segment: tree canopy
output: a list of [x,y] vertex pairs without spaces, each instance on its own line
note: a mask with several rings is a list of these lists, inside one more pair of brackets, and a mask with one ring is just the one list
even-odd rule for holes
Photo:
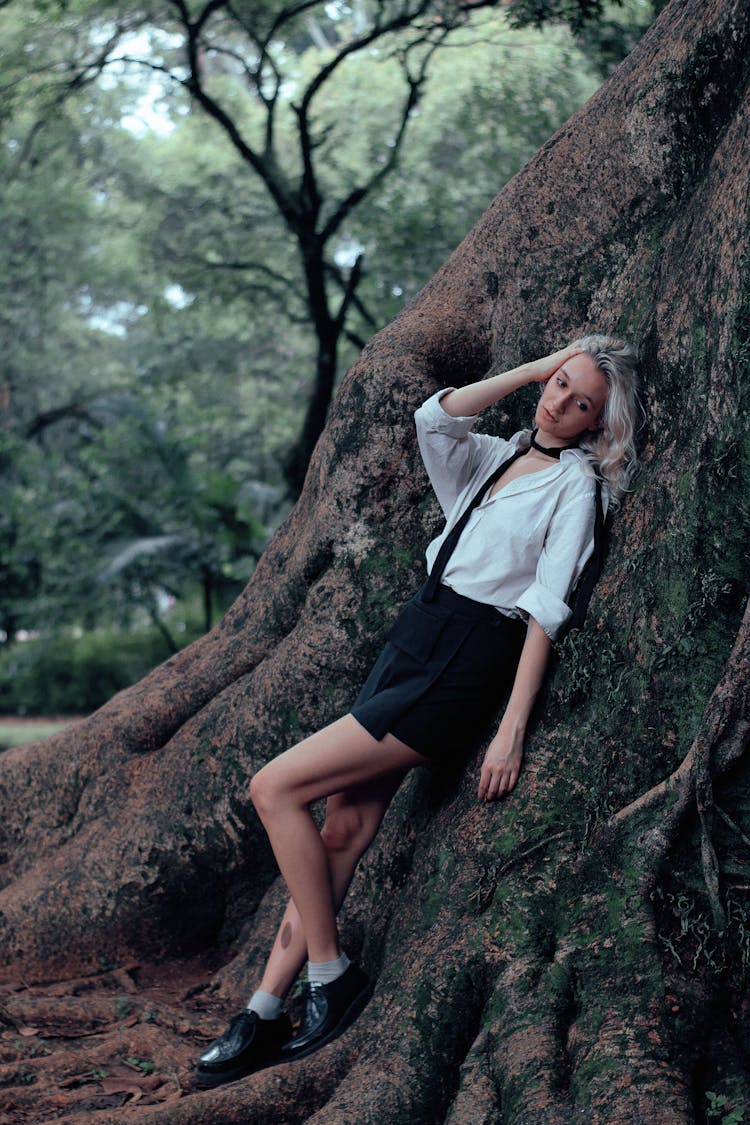
[[[413,297],[498,189],[598,85],[597,68],[562,27],[519,31],[486,5],[454,5],[450,19],[425,3],[397,6],[403,28],[385,31],[386,5],[206,5],[191,11],[173,3],[142,7],[93,3],[5,5],[0,13],[4,49],[0,70],[3,95],[2,314],[7,347],[2,361],[3,415],[2,634],[11,639],[17,630],[155,619],[165,598],[200,592],[206,622],[242,588],[268,532],[288,510],[280,468],[310,418],[323,351],[327,374],[316,417],[322,421],[337,369],[352,362],[366,339]],[[261,175],[219,118],[201,107],[184,68],[190,36],[206,39],[200,81],[251,144],[269,148]],[[331,324],[346,304],[331,347],[321,345],[301,246],[300,222],[328,232],[315,252],[317,284]],[[279,208],[279,193],[298,199],[298,226]],[[426,66],[430,63],[409,104],[409,68]],[[318,201],[305,201],[304,176],[314,174]],[[316,137],[306,174],[304,150]],[[246,71],[256,57],[255,86]]]

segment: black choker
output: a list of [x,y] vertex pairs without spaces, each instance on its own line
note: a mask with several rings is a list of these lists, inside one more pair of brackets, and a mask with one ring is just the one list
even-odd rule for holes
[[569,449],[576,448],[578,444],[577,441],[568,445],[557,447],[548,448],[541,445],[535,440],[535,436],[538,431],[534,430],[531,435],[530,442],[530,446],[544,454],[555,459],[559,459],[562,451]]

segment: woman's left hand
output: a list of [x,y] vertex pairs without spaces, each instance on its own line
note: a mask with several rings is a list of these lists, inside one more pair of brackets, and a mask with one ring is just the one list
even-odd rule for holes
[[528,382],[547,382],[561,366],[576,355],[580,354],[582,349],[576,344],[571,344],[552,353],[524,365],[524,369],[528,374]]
[[519,776],[523,755],[524,733],[507,727],[503,721],[497,733],[489,745],[481,768],[478,795],[479,799],[488,801],[503,797],[513,789]]

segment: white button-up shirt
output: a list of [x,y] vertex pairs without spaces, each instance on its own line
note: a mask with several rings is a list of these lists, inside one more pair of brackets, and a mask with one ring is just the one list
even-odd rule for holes
[[[510,617],[533,617],[553,640],[572,614],[566,600],[594,547],[595,481],[588,472],[583,454],[577,449],[567,449],[549,468],[529,473],[502,485],[493,497],[483,499],[472,514],[446,566],[441,581],[463,595],[493,606]],[[482,484],[503,461],[530,443],[529,431],[519,431],[508,441],[491,435],[471,433],[476,417],[452,417],[440,406],[440,398],[453,388],[446,388],[426,401],[415,413],[418,441],[425,467],[447,521],[444,531],[428,545],[426,555],[429,572],[443,541]],[[607,495],[603,487],[603,502],[606,510]]]

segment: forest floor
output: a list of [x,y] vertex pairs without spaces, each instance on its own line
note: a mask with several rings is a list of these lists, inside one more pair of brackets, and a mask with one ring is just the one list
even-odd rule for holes
[[137,1103],[143,1106],[173,1102],[194,1091],[192,1074],[196,1059],[207,1043],[223,1030],[231,1013],[206,990],[218,965],[204,957],[154,966],[132,963],[119,968],[103,965],[101,973],[75,980],[32,985],[13,979],[7,970],[0,979],[0,1125],[38,1125],[50,1121],[95,1124],[99,1111],[106,1117],[117,1109]]

